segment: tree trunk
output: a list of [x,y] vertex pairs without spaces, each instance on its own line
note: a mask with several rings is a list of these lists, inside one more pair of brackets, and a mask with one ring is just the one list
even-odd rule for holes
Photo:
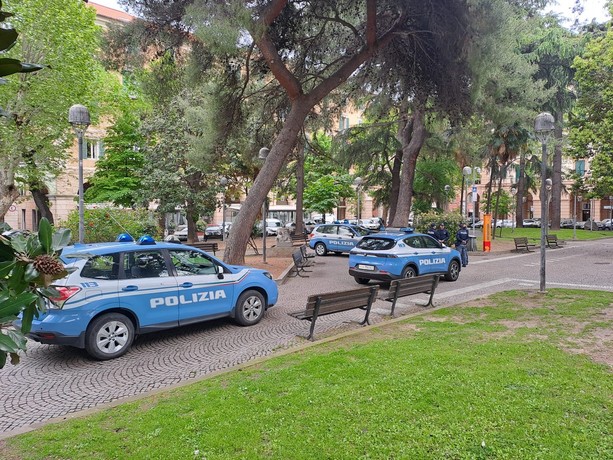
[[197,211],[195,211],[193,202],[187,200],[185,210],[187,226],[187,242],[190,243],[197,242],[198,240],[196,225],[198,215]]
[[297,151],[296,174],[296,224],[295,235],[301,235],[305,230],[304,221],[303,204],[304,182],[304,139],[301,139],[298,145]]
[[[401,177],[401,187],[399,192],[396,212],[392,224],[393,227],[404,227],[408,224],[410,213],[416,164],[419,153],[425,139],[426,134],[425,119],[425,112],[424,107],[420,104],[415,104],[413,110],[412,123],[407,123],[407,129],[403,130],[402,137],[403,163]],[[412,126],[412,130],[408,129]]]
[[40,218],[47,218],[50,224],[54,224],[53,214],[50,209],[49,205],[48,196],[48,191],[46,188],[42,189],[30,186],[30,191],[32,195],[34,201],[40,214]]
[[554,132],[555,142],[553,161],[552,183],[551,200],[551,230],[560,230],[561,210],[562,174],[562,153],[563,131],[563,113],[560,111],[556,111],[556,118],[557,121]]
[[524,198],[526,193],[525,188],[525,154],[522,152],[520,155],[519,172],[519,176],[517,180],[516,209],[516,227],[522,228],[524,216],[523,215],[523,208]]
[[4,171],[0,171],[0,222],[4,222],[4,219],[6,214],[15,201],[19,196],[19,192],[12,181],[7,176]]
[[388,214],[387,225],[390,225],[394,218],[396,213],[398,198],[400,187],[400,176],[402,164],[402,150],[397,150],[394,157],[392,169],[391,174],[392,175],[389,204],[389,210]]
[[243,264],[245,253],[253,225],[263,204],[279,173],[288,155],[293,149],[300,131],[308,113],[313,104],[301,98],[293,103],[289,114],[280,133],[273,143],[267,158],[242,206],[235,220],[224,251],[224,260],[231,264]]
[[[496,235],[495,236],[496,230],[496,226],[498,214],[498,208],[500,195],[502,180],[502,174],[500,174],[500,176],[498,180],[497,192],[496,197],[496,202],[494,208],[493,230],[492,235],[492,240],[494,240]],[[501,228],[501,233],[502,231],[502,226]]]

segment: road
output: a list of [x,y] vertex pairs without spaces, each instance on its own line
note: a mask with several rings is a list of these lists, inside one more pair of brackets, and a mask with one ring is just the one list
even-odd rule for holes
[[[131,351],[121,358],[102,362],[92,360],[81,350],[65,347],[43,345],[29,342],[28,351],[17,366],[7,364],[0,372],[0,439],[35,427],[52,419],[63,418],[84,410],[99,408],[108,404],[194,380],[304,343],[310,323],[298,320],[286,314],[304,308],[307,295],[356,288],[357,284],[347,273],[347,255],[320,257],[308,278],[290,278],[280,288],[279,304],[268,311],[263,321],[256,326],[241,328],[227,319],[143,336],[137,339]],[[471,253],[469,266],[463,270],[457,282],[441,282],[433,300],[437,307],[448,306],[509,289],[539,290],[540,252],[517,254],[509,252],[493,254]],[[595,289],[613,292],[613,239],[587,242],[568,242],[564,248],[547,250],[547,288]],[[323,317],[317,321],[316,337],[323,337],[343,330],[359,328],[350,321],[361,321],[363,312],[352,311]],[[403,315],[420,310],[418,303],[427,301],[426,295],[401,299],[396,308],[397,314]],[[379,299],[373,307],[371,321],[376,324],[389,319],[390,304]]]

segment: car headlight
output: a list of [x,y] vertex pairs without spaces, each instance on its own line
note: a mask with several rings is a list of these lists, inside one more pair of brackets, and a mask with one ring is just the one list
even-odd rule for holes
[[273,278],[271,274],[272,273],[266,272],[262,273],[265,274],[263,275],[272,280],[273,280]]

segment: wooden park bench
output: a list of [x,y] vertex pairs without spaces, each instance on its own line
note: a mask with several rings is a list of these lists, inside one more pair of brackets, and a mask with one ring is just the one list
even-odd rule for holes
[[546,237],[546,241],[547,247],[552,248],[561,248],[563,244],[563,242],[558,240],[557,235],[553,234],[547,234]]
[[195,243],[190,243],[189,245],[194,247],[205,251],[210,253],[211,251],[215,256],[218,249],[218,243],[216,242],[193,242]]
[[299,246],[308,244],[308,239],[306,233],[301,233],[303,234],[291,234],[290,237],[293,246]]
[[391,316],[394,316],[395,306],[398,298],[421,293],[430,294],[430,296],[427,304],[423,305],[424,307],[434,306],[432,302],[435,289],[437,288],[440,277],[445,274],[435,274],[431,275],[424,275],[411,278],[398,279],[391,282],[389,292],[387,296],[384,300],[392,302],[391,312]]
[[317,318],[321,316],[332,314],[359,308],[365,310],[365,319],[358,324],[362,325],[369,324],[369,316],[373,302],[376,298],[378,291],[378,286],[370,286],[368,287],[338,292],[314,295],[308,297],[305,310],[288,314],[298,319],[305,320],[309,320],[311,323],[308,339],[314,341],[314,330]]
[[531,248],[535,248],[537,246],[534,244],[529,244],[528,242],[528,238],[526,237],[516,237],[518,238],[514,238],[515,248],[516,251],[520,250],[525,250],[528,252],[532,252]]
[[291,277],[294,276],[307,277],[309,276],[302,273],[307,273],[313,270],[306,270],[306,266],[307,267],[311,266],[309,259],[303,253],[300,248],[292,253],[292,257],[294,265],[292,272],[288,275]]

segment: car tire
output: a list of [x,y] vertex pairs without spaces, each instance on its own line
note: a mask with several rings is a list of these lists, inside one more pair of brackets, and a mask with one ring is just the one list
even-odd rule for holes
[[255,290],[247,290],[240,295],[235,307],[234,318],[237,323],[242,326],[249,326],[258,323],[262,318],[264,314],[266,305],[264,297],[261,293]]
[[354,278],[357,283],[361,285],[365,285],[369,283],[370,279],[366,278],[354,277]]
[[410,266],[406,266],[402,272],[402,278],[413,278],[417,276],[417,273],[414,267]]
[[85,339],[85,348],[88,354],[94,358],[100,360],[107,360],[119,357],[126,353],[132,345],[135,335],[134,326],[131,320],[125,315],[118,313],[110,313],[99,316],[91,322],[87,329]]
[[326,256],[328,251],[327,250],[325,243],[317,242],[314,248],[316,255],[321,256]]
[[448,270],[444,277],[445,281],[455,281],[458,279],[460,271],[460,263],[456,260],[452,260],[449,265]]

